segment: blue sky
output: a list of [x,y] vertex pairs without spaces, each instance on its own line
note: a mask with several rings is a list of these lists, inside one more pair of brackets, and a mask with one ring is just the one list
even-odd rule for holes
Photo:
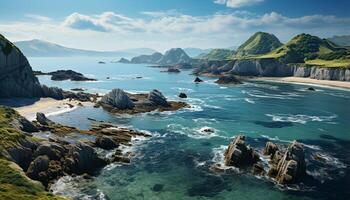
[[349,12],[350,0],[295,0],[291,1],[283,0],[167,0],[63,0],[56,1],[44,0],[0,0],[0,33],[14,41],[34,39],[41,39],[72,47],[88,49],[105,50],[113,50],[129,48],[148,47],[163,51],[172,47],[222,48],[239,45],[256,31],[264,31],[273,33],[284,42],[297,34],[304,32],[323,37],[350,34],[350,16]]

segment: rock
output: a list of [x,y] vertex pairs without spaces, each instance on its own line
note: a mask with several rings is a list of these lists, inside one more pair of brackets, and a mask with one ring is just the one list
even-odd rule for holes
[[223,84],[241,84],[242,82],[237,79],[234,75],[224,75],[226,76],[222,76],[214,83]]
[[25,132],[31,133],[36,132],[40,131],[39,130],[34,124],[25,118],[21,116],[18,117],[14,120],[11,122],[12,126],[19,130],[21,130]]
[[44,85],[41,87],[42,91],[42,96],[45,97],[49,97],[59,100],[61,100],[65,98],[63,95],[63,90],[59,88],[55,87],[48,87],[45,85]]
[[56,124],[50,120],[47,118],[46,118],[45,114],[38,112],[36,115],[36,120],[42,125],[51,125]]
[[180,70],[176,68],[169,68],[165,71],[162,72],[175,73],[180,73]]
[[258,163],[257,163],[253,165],[253,167],[252,171],[253,175],[257,175],[262,176],[266,174],[264,173],[266,173],[262,164]]
[[8,150],[7,151],[10,156],[11,160],[12,160],[19,165],[22,169],[26,170],[27,169],[29,165],[32,160],[32,154],[33,156],[32,149],[27,147],[22,146],[18,146],[13,148],[12,148]]
[[57,70],[57,71],[46,73],[49,75],[51,75],[51,80],[60,81],[66,80],[77,81],[96,81],[96,79],[93,79],[85,77],[83,74],[76,72],[72,70]]
[[44,155],[49,157],[48,158],[51,160],[59,160],[63,157],[65,153],[65,149],[59,145],[54,143],[44,143],[40,145],[34,153],[34,155],[35,157]]
[[38,80],[35,76],[29,63],[27,59],[17,47],[3,36],[0,33],[0,98],[26,97],[41,97],[41,88],[40,84]]
[[258,160],[259,162],[259,156],[252,148],[248,147],[245,143],[245,136],[239,135],[233,139],[225,152],[224,157],[225,155],[225,164],[228,166],[243,167],[247,167],[251,166],[257,162]]
[[66,159],[66,166],[68,171],[72,173],[80,174],[87,173],[93,173],[95,170],[100,168],[106,165],[107,163],[106,161],[98,157],[98,156],[94,149],[90,146],[82,142],[78,142],[78,143],[70,145],[68,155]]
[[275,144],[271,142],[267,142],[264,149],[263,150],[263,155],[267,155],[265,156],[270,155],[272,159],[273,155],[274,157],[275,152],[279,150],[278,146]]
[[131,100],[127,94],[123,90],[119,89],[113,89],[111,92],[102,97],[101,102],[105,104],[109,105],[115,108],[122,109],[131,109],[135,107],[134,103]]
[[80,92],[85,90],[82,88],[74,88],[70,90],[75,91],[80,91]]
[[34,180],[37,180],[41,182],[45,185],[47,185],[49,181],[49,178],[46,172],[49,168],[49,158],[46,156],[39,156],[33,161],[31,163],[26,173],[26,175],[30,178]]
[[105,136],[98,136],[97,138],[96,136],[95,144],[96,146],[101,148],[104,149],[108,150],[113,149],[118,147],[118,145],[114,140],[109,137]]
[[316,91],[313,87],[309,87],[308,90],[311,91]]
[[98,64],[107,64],[105,62],[101,61],[99,61]]
[[182,93],[179,93],[178,97],[181,98],[187,98],[187,95],[185,93],[181,92]]
[[162,184],[156,184],[152,187],[152,191],[159,192],[163,190],[164,185]]
[[106,77],[107,80],[111,79],[109,78],[111,77]]
[[200,77],[195,77],[197,78],[194,80],[194,82],[199,83],[199,82],[203,82],[204,81],[199,78]]
[[294,183],[298,181],[306,175],[306,170],[305,153],[302,145],[296,141],[293,142],[293,143],[289,145],[285,152],[279,155],[275,155],[271,166],[269,171],[269,175],[273,177],[280,184],[290,184]]
[[169,102],[168,104],[167,100],[161,92],[155,89],[151,91],[148,96],[148,99],[152,104],[167,107],[169,106]]

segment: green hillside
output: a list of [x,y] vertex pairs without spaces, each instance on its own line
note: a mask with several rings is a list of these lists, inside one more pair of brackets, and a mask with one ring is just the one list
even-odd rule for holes
[[275,35],[263,32],[257,32],[252,36],[237,49],[237,56],[258,55],[267,53],[283,45]]
[[350,53],[348,49],[343,48],[339,47],[333,43],[325,39],[318,38],[318,37],[303,33],[294,37],[287,43],[279,48],[259,57],[260,58],[276,58],[285,63],[305,63],[315,65],[323,65],[342,66],[346,66],[350,63],[349,58]]
[[202,54],[195,58],[209,60],[222,60],[229,59],[233,57],[235,53],[235,51],[228,49],[214,49],[212,50],[206,54]]

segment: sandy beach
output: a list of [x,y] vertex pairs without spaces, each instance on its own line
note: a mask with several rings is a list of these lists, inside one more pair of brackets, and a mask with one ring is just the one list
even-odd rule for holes
[[339,81],[321,80],[313,79],[309,78],[295,77],[255,77],[247,79],[250,80],[266,81],[281,82],[298,84],[303,84],[319,86],[324,86],[341,88],[346,89],[350,89],[350,82],[344,81]]
[[32,121],[36,118],[36,114],[37,112],[41,112],[45,114],[47,116],[58,114],[71,111],[82,105],[85,106],[90,103],[87,103],[74,100],[70,101],[68,99],[62,100],[57,100],[50,98],[41,98],[41,99],[35,102],[34,104],[17,107],[13,108],[20,113],[23,116]]

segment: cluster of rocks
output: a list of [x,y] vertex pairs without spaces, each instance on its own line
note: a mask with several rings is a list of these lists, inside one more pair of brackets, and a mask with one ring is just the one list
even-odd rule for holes
[[223,75],[225,76],[221,76],[215,83],[222,84],[241,84],[242,82],[233,75]]
[[57,70],[57,71],[45,73],[40,71],[33,71],[34,75],[51,75],[51,80],[60,81],[66,80],[77,81],[96,81],[96,79],[89,78],[84,76],[83,74],[76,72],[72,70]]
[[[75,174],[80,175],[84,174],[93,175],[99,169],[112,162],[119,162],[130,163],[130,155],[124,155],[118,147],[122,145],[130,146],[133,137],[139,136],[146,137],[151,137],[149,135],[136,131],[125,128],[118,127],[112,124],[106,123],[94,123],[90,130],[80,130],[76,128],[63,125],[54,122],[50,120],[42,113],[37,113],[36,121],[32,123],[24,118],[20,117],[13,122],[19,130],[31,132],[44,131],[49,131],[57,136],[62,136],[68,134],[88,134],[96,137],[94,141],[86,140],[80,140],[76,142],[66,142],[62,137],[50,138],[46,141],[37,142],[36,140],[20,140],[20,144],[13,148],[8,150],[8,157],[20,166],[29,178],[40,181],[43,185],[48,186],[55,180],[63,176]],[[99,156],[94,149],[96,147],[107,150],[117,149],[111,158],[104,158]]]
[[169,67],[167,70],[163,71],[160,72],[176,73],[180,73],[181,71],[177,68]]
[[225,165],[229,166],[233,166],[242,169],[250,169],[254,175],[267,175],[272,178],[279,184],[290,184],[295,183],[301,180],[306,174],[306,170],[305,153],[302,145],[296,141],[292,142],[286,149],[280,146],[271,142],[267,142],[265,147],[262,152],[264,156],[269,156],[270,160],[269,160],[267,172],[265,170],[264,165],[260,162],[260,157],[258,153],[252,148],[246,145],[244,136],[239,135],[233,139],[224,154],[225,161]]
[[106,110],[113,113],[125,113],[130,114],[143,113],[152,111],[156,110],[163,111],[172,111],[189,106],[183,102],[167,101],[166,97],[162,93],[156,89],[147,94],[133,94],[127,93],[121,89],[114,89],[104,96],[102,98],[97,104],[96,102],[96,107],[100,106]]
[[43,97],[50,97],[58,100],[67,99],[75,99],[79,101],[87,102],[91,101],[92,102],[96,102],[97,98],[99,97],[98,94],[92,94],[79,91],[80,92],[74,92],[62,90],[61,88],[55,87],[47,87],[46,85],[42,85],[41,88]]

